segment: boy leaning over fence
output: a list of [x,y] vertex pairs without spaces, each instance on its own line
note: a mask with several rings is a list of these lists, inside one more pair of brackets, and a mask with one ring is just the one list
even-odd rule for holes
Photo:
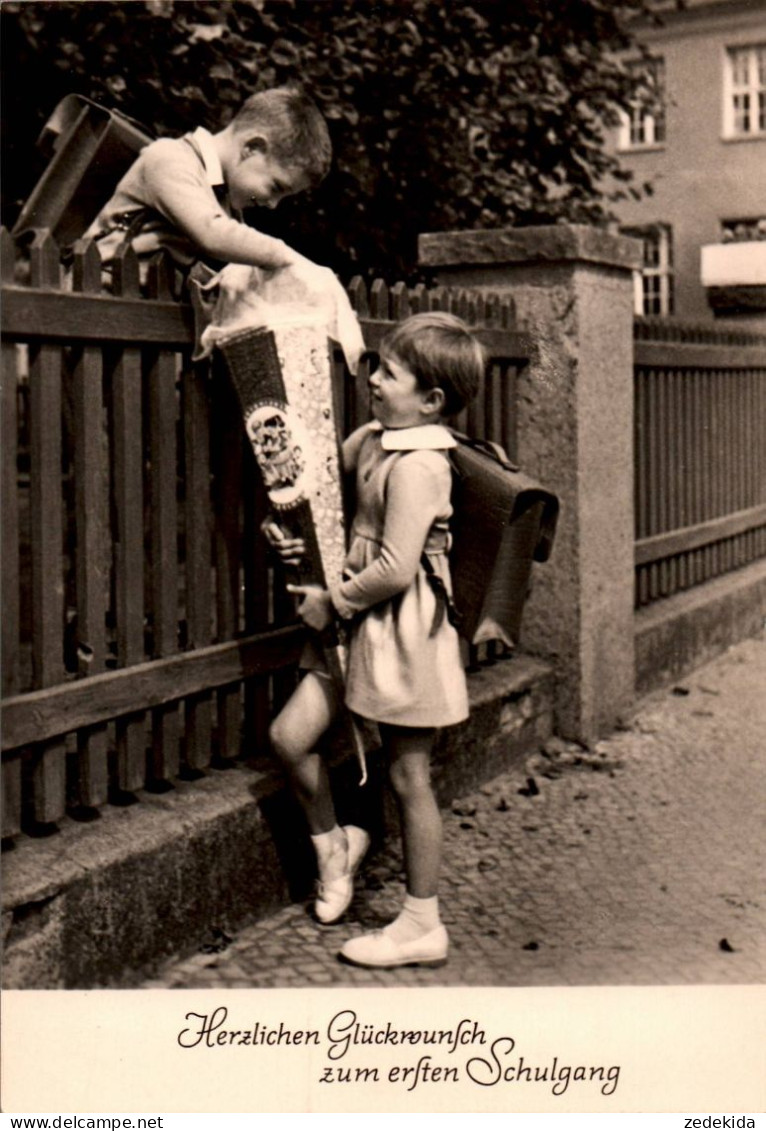
[[273,208],[283,199],[318,185],[328,173],[331,159],[331,144],[325,120],[312,100],[296,87],[281,87],[250,96],[228,126],[213,134],[201,126],[179,138],[160,138],[144,148],[86,234],[95,239],[105,268],[109,269],[119,249],[127,239],[139,258],[143,276],[150,257],[165,248],[184,273],[200,260],[214,270],[232,262],[271,271],[288,268],[299,275],[314,266],[286,243],[242,222],[242,210],[255,206]]

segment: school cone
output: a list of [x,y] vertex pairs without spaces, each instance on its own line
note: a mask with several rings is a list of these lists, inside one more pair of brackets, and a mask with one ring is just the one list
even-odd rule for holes
[[[328,579],[341,578],[346,549],[339,436],[334,410],[328,337],[325,326],[303,320],[270,329],[247,329],[217,342],[240,404],[247,434],[280,528],[305,543],[305,552],[297,569],[299,584],[327,586]],[[347,666],[347,645],[343,628],[334,623],[320,635],[330,677],[342,691],[345,685]],[[346,711],[347,728],[362,774],[360,785],[367,781],[366,752],[362,732],[350,712]]]

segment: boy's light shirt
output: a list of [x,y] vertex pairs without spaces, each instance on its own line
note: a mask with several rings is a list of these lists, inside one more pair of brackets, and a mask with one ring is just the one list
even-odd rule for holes
[[385,429],[379,421],[374,421],[369,424],[370,431],[382,431],[381,442],[382,448],[387,451],[434,450],[443,450],[457,447],[457,441],[447,428],[438,424],[426,424],[397,429]]
[[210,185],[213,189],[226,186],[221,164],[212,134],[203,127],[198,127],[190,134],[196,144],[201,155],[207,178]]
[[[206,129],[200,127],[178,138],[161,138],[147,145],[116,187],[114,193],[84,235],[95,238],[103,262],[108,265],[119,251],[134,220],[140,220],[140,228],[130,240],[142,266],[159,250],[166,248],[179,265],[187,269],[202,257],[220,263],[235,261],[244,253],[269,271],[285,266],[290,257],[284,241],[257,231],[232,214],[221,163],[213,137]],[[191,231],[202,222],[212,234],[207,252],[201,252],[201,245]]]

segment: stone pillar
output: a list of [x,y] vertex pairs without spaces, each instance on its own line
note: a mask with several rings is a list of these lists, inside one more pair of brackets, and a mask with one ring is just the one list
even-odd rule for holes
[[520,376],[518,399],[518,460],[523,470],[557,492],[563,506],[552,560],[536,569],[533,591],[525,612],[522,645],[524,650],[553,660],[557,671],[556,728],[562,735],[588,742],[609,731],[633,701],[635,682],[634,639],[633,303],[632,271],[640,266],[640,243],[585,226],[558,226],[421,235],[419,246],[419,265],[435,273],[438,283],[511,294],[515,303],[519,330],[530,332],[534,355]]

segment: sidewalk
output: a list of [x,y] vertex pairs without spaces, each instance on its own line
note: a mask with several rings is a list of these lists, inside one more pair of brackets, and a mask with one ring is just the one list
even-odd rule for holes
[[450,962],[442,969],[363,970],[338,963],[335,953],[348,936],[383,925],[395,915],[404,891],[398,845],[369,861],[358,883],[358,893],[344,923],[322,929],[310,918],[308,905],[292,905],[228,940],[213,924],[205,952],[166,965],[144,988],[453,985],[561,985],[743,983],[763,982],[766,969],[763,824],[766,796],[763,755],[766,751],[766,637],[744,641],[673,688],[645,699],[626,726],[590,752],[555,739],[527,760],[524,768],[501,776],[452,805],[445,817],[445,853],[441,892],[442,916],[451,938]]

